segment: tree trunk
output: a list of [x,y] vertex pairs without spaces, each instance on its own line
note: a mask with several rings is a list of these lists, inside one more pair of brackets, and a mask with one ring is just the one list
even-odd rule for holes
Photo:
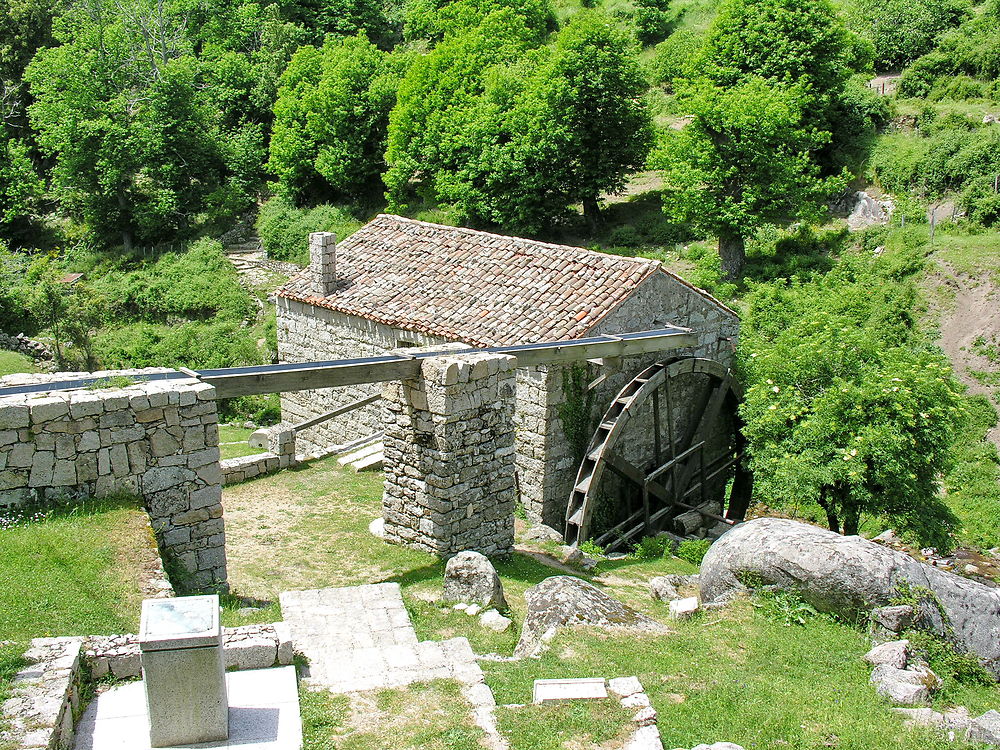
[[719,251],[724,277],[730,281],[740,281],[745,263],[745,242],[743,236],[729,233],[721,233],[719,237]]
[[582,202],[585,217],[589,230],[593,232],[600,226],[602,219],[599,203],[596,194],[595,196],[584,198]]
[[820,506],[825,512],[827,516],[829,529],[834,532],[840,533],[840,523],[836,513],[836,504],[834,500],[828,499],[827,491],[823,489],[817,501]]

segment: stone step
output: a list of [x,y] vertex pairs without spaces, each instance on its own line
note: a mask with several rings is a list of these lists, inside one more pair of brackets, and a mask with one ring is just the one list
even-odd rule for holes
[[337,459],[340,466],[351,466],[355,471],[372,470],[381,470],[383,461],[383,444],[381,440],[375,440],[341,456]]
[[380,450],[378,453],[365,457],[351,463],[352,468],[357,472],[368,471],[381,471],[384,467],[384,454]]

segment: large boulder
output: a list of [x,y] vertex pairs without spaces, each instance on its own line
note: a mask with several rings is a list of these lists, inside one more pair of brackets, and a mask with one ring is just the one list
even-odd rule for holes
[[586,581],[570,576],[556,576],[545,579],[525,592],[527,611],[519,641],[514,653],[519,658],[537,655],[560,627],[575,626],[594,626],[612,629],[628,629],[656,633],[668,632],[665,626],[625,605]]
[[979,657],[984,666],[1000,677],[1000,590],[920,563],[905,553],[892,550],[856,536],[846,536],[789,519],[763,518],[740,524],[712,545],[702,562],[700,580],[702,599],[706,602],[723,600],[749,585],[774,585],[780,588],[794,590],[818,610],[860,619],[876,608],[886,606],[907,589],[925,602],[914,621],[953,641],[956,646]]
[[508,606],[504,596],[502,584],[496,570],[488,558],[480,553],[472,551],[462,551],[447,562],[445,572],[443,598],[445,602],[459,602],[477,605],[484,610],[492,608],[506,610]]

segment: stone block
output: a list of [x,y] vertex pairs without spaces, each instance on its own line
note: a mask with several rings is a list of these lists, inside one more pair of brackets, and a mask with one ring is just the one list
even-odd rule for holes
[[262,637],[244,638],[236,640],[226,640],[224,651],[225,665],[227,669],[235,668],[240,670],[253,669],[265,669],[275,665],[277,658],[277,643],[274,639]]
[[0,429],[4,430],[24,428],[30,426],[30,413],[29,408],[26,404],[14,403],[0,403]]
[[48,396],[44,396],[39,398],[34,398],[29,401],[30,415],[32,424],[37,425],[56,420],[64,417],[69,414],[69,401],[64,397]]

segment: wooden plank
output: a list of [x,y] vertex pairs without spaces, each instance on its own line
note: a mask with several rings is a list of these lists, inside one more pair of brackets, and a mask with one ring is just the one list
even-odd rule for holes
[[217,398],[287,392],[400,380],[417,377],[420,371],[420,360],[401,358],[384,361],[313,366],[306,364],[296,369],[257,373],[228,375],[224,374],[201,375],[201,379],[217,388]]
[[697,345],[697,336],[692,333],[669,333],[658,336],[639,339],[624,339],[606,342],[592,342],[580,344],[570,341],[558,346],[550,346],[506,352],[517,358],[519,367],[566,363],[589,359],[630,356],[647,353],[660,352]]
[[381,399],[381,394],[375,394],[375,395],[357,400],[344,406],[332,410],[298,424],[292,426],[291,430],[298,431],[304,430],[341,415],[365,406]]
[[[304,363],[292,368],[255,368],[256,372],[247,372],[247,368],[231,368],[232,373],[222,369],[199,372],[201,380],[216,387],[218,398],[287,392],[391,381],[417,377],[423,356],[388,356],[366,360],[324,363]],[[698,339],[692,332],[671,332],[635,339],[615,338],[605,341],[584,340],[579,342],[569,341],[555,345],[545,344],[493,348],[487,351],[508,354],[516,358],[518,367],[559,364],[598,358],[611,358],[666,351],[696,345]],[[475,353],[478,349],[468,349],[456,353]],[[453,355],[457,352],[442,352],[442,355]]]

